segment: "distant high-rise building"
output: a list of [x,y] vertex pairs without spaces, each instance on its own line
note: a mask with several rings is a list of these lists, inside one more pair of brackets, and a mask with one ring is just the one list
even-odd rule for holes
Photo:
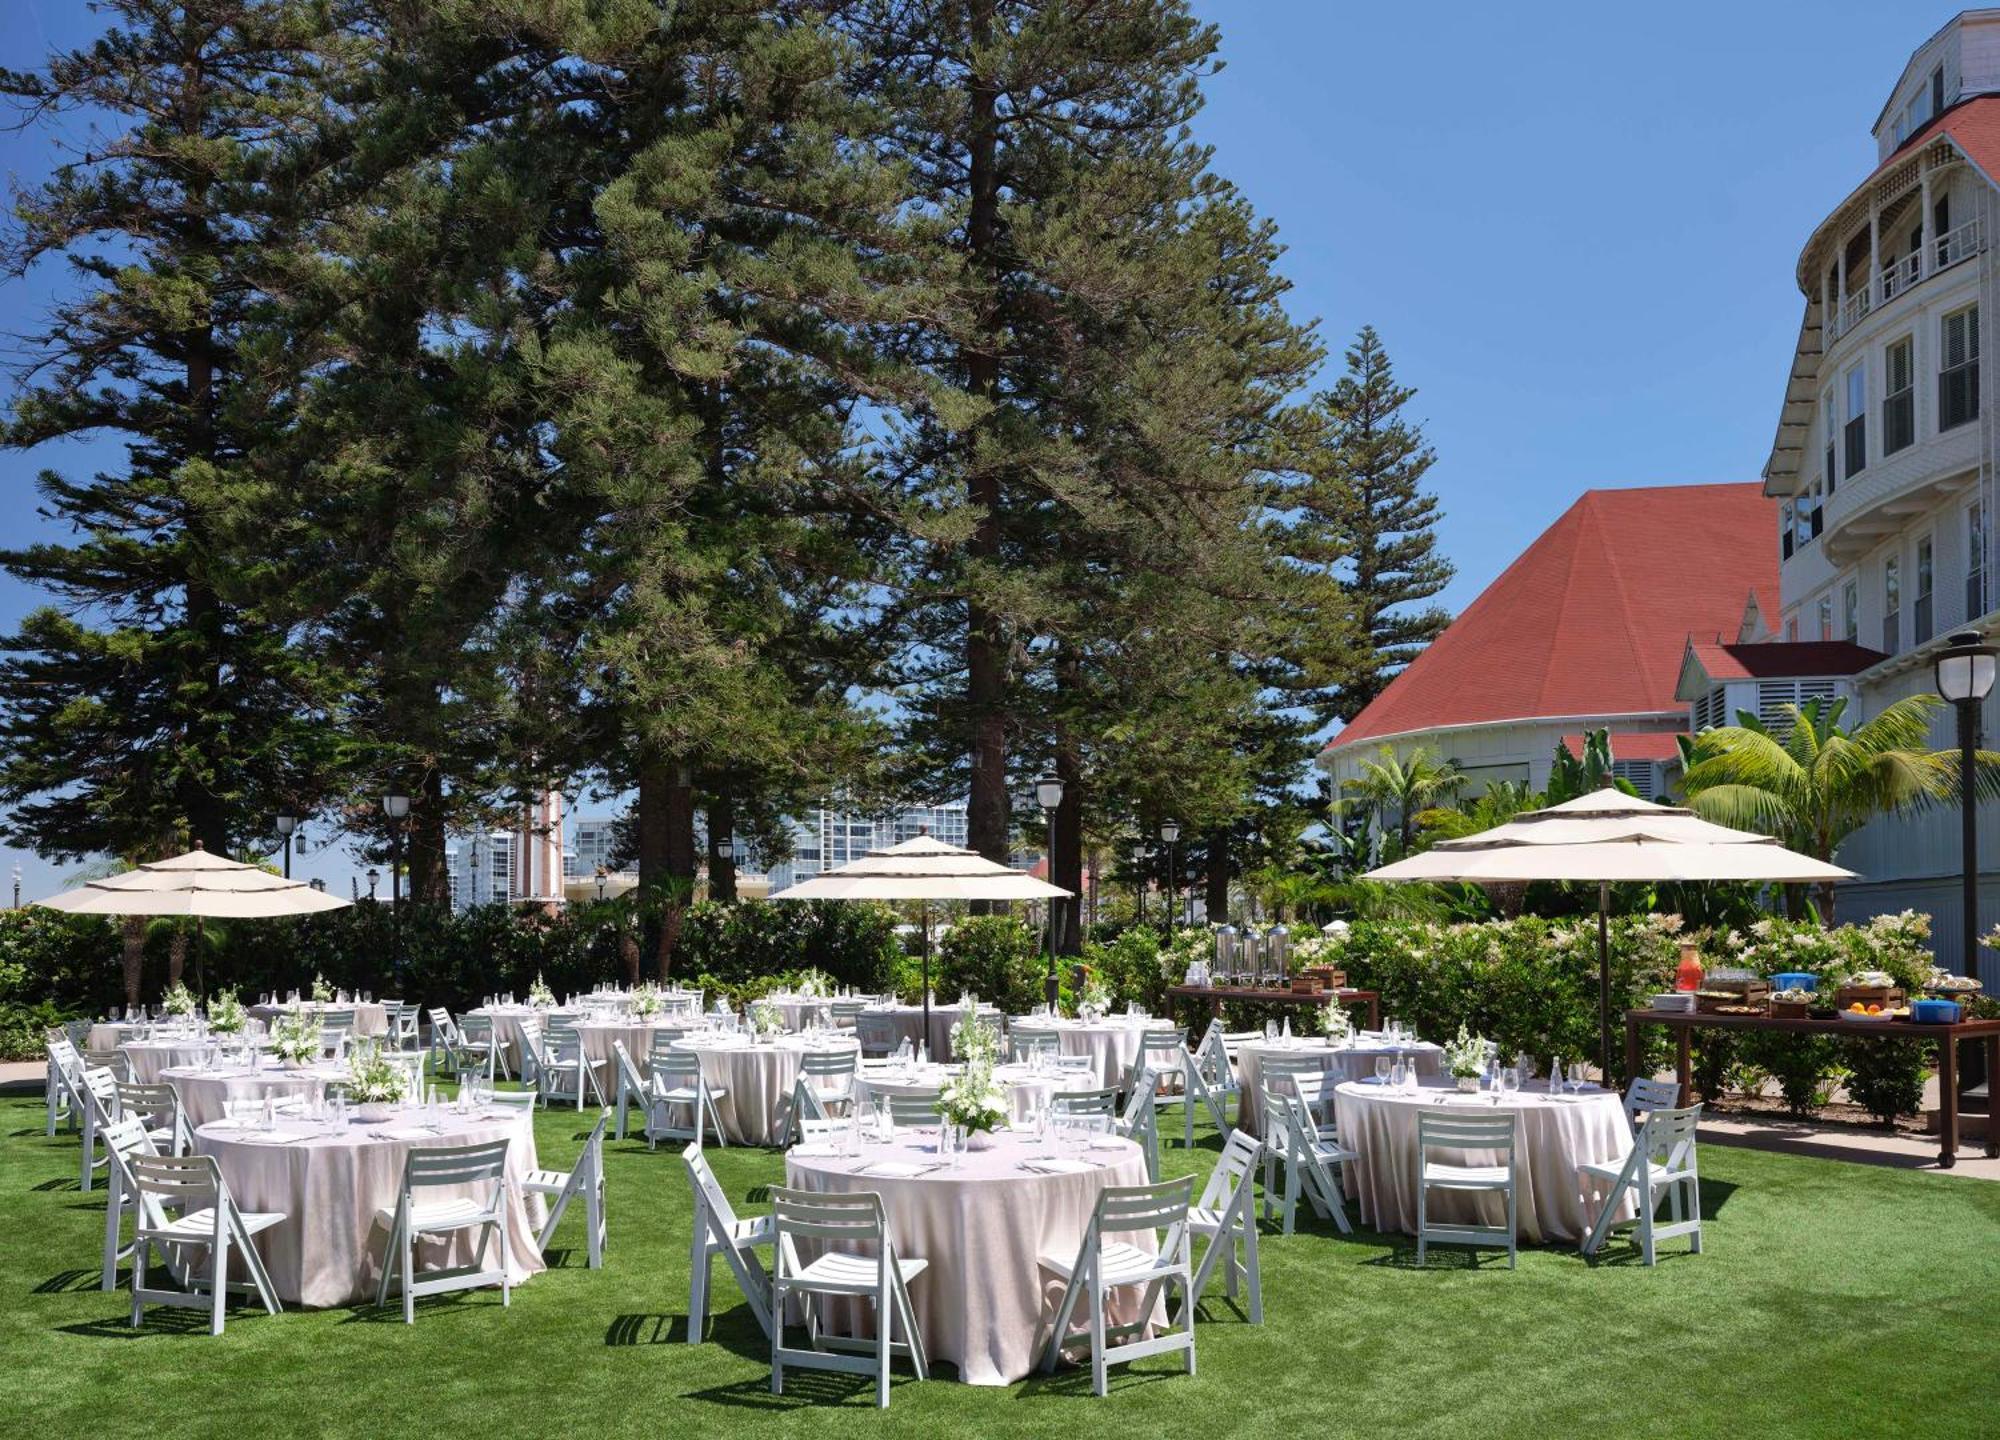
[[[945,843],[963,846],[967,839],[967,810],[964,802],[938,806],[910,808],[879,819],[824,806],[792,822],[793,857],[768,869],[769,885],[773,893],[878,850],[926,833]],[[746,854],[739,846],[739,859]]]
[[455,912],[488,904],[510,902],[521,896],[514,886],[516,845],[517,837],[512,831],[475,832],[458,840],[449,865],[451,904]]
[[616,843],[617,820],[610,818],[577,818],[568,823],[569,848],[564,857],[565,874],[572,879],[591,878],[600,867],[613,872],[619,867],[612,864]]

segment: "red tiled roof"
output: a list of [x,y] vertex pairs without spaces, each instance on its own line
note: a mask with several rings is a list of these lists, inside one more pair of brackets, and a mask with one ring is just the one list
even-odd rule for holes
[[1688,648],[1711,681],[1763,678],[1852,675],[1888,658],[1884,653],[1846,641],[1764,642],[1743,644],[1691,641]]
[[[1657,732],[1613,732],[1609,737],[1613,761],[1661,761],[1678,759],[1678,734]],[[1583,756],[1585,741],[1584,735],[1564,735],[1561,742],[1579,759]]]
[[1452,726],[1537,718],[1677,712],[1676,684],[1688,636],[1736,634],[1748,592],[1774,597],[1778,594],[1777,504],[1755,482],[1587,491],[1465,610],[1452,625],[1328,744],[1332,749],[1375,738]]

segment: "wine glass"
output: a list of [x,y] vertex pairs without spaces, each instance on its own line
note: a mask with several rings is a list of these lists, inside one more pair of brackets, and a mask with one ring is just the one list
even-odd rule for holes
[[1392,1069],[1392,1060],[1387,1054],[1375,1058],[1373,1066],[1376,1083],[1384,1085],[1388,1083]]

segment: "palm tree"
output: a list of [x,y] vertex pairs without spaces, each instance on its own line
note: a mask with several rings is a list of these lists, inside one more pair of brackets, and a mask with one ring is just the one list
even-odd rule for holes
[[1452,798],[1467,782],[1455,760],[1432,757],[1423,746],[1415,747],[1406,758],[1399,758],[1392,747],[1385,745],[1380,747],[1377,760],[1361,762],[1360,775],[1343,784],[1343,803],[1360,805],[1372,814],[1379,830],[1393,828],[1402,849],[1407,850],[1414,839],[1417,814]]
[[[1878,814],[1910,812],[1957,800],[1958,752],[1928,749],[1931,717],[1945,702],[1927,693],[1899,700],[1851,732],[1841,725],[1847,700],[1810,700],[1804,706],[1785,705],[1789,722],[1772,729],[1750,712],[1740,712],[1737,725],[1710,729],[1693,738],[1682,786],[1693,809],[1712,822],[1774,834],[1792,849],[1832,863],[1846,838]],[[2000,754],[1978,753],[1975,785],[1982,798],[2000,794]],[[1813,897],[1823,922],[1832,923],[1834,882],[1817,884]],[[1788,908],[1799,910],[1795,890],[1788,890]]]

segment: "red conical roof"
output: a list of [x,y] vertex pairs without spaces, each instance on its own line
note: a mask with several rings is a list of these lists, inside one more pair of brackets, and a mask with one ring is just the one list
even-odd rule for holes
[[1672,712],[1684,708],[1674,693],[1688,637],[1734,640],[1751,592],[1769,606],[1778,598],[1777,508],[1756,483],[1594,490],[1585,493],[1465,610],[1451,626],[1329,743],[1328,749],[1443,727],[1517,720]]

